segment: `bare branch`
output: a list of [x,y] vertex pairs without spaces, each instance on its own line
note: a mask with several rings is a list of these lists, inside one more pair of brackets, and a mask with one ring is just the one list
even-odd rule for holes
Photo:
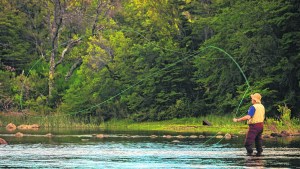
[[72,66],[69,71],[65,77],[65,80],[68,80],[71,76],[76,68],[80,67],[80,66],[82,63],[82,58],[79,58]]
[[62,52],[60,60],[55,64],[55,68],[56,67],[60,64],[62,63],[66,53],[77,44],[80,42],[81,38],[80,38],[76,40],[73,40],[69,41],[68,45],[67,46]]

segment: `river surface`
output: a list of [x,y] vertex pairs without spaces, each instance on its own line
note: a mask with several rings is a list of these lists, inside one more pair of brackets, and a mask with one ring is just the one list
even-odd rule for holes
[[[5,139],[10,144],[6,145],[0,145],[0,168],[131,168],[182,168],[186,169],[191,168],[300,168],[300,137],[279,138],[265,139],[263,156],[258,157],[254,156],[247,156],[243,147],[244,135],[231,139],[216,139],[214,134],[205,134],[201,133],[197,134],[181,133],[168,133],[173,138],[164,138],[165,133],[155,132],[106,132],[105,138],[96,138],[94,134],[99,134],[101,131],[94,131],[74,130],[64,133],[52,131],[53,137],[46,137],[44,134],[48,132],[25,133],[24,137],[16,138],[13,133],[0,132],[0,137]],[[206,138],[191,138],[191,135],[206,135]],[[178,137],[180,135],[186,136],[184,138]]]

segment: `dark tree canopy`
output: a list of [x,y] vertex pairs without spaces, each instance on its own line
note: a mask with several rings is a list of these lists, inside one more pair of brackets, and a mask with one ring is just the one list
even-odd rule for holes
[[[0,111],[19,111],[24,109],[41,113],[56,112],[79,116],[96,116],[103,120],[114,118],[130,118],[137,121],[170,119],[174,118],[195,117],[210,114],[231,114],[237,111],[246,112],[249,105],[249,94],[256,92],[261,92],[268,116],[278,117],[277,105],[287,105],[292,111],[292,117],[300,117],[300,72],[300,2],[295,0],[285,0],[271,1],[265,0],[233,1],[225,0],[147,1],[85,0],[81,1],[43,0],[1,0],[0,8]],[[222,50],[217,50],[209,46],[217,47]]]

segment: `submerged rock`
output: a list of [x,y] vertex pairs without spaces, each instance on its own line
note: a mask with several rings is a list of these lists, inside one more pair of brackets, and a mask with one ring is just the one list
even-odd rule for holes
[[49,133],[44,136],[46,137],[50,137],[48,138],[53,137],[53,134]]
[[103,138],[108,137],[108,135],[102,134],[96,134],[96,138]]
[[159,136],[155,135],[151,135],[150,138],[157,138]]
[[179,135],[175,137],[182,139],[186,137],[182,135],[181,135]]
[[98,134],[97,133],[96,138],[104,138],[104,134]]
[[286,137],[294,135],[286,131],[282,131],[281,133],[271,133],[271,136],[274,137]]
[[223,138],[223,136],[221,135],[217,135],[216,138]]
[[3,144],[9,144],[6,142],[7,141],[1,138],[0,139],[0,145]]
[[195,135],[191,135],[190,138],[197,138],[199,137]]
[[205,138],[205,136],[203,135],[199,135],[199,138]]
[[261,137],[263,138],[274,138],[270,135],[266,134]]
[[19,132],[18,131],[15,135],[15,137],[23,137],[25,135],[23,133]]
[[172,138],[172,136],[170,135],[163,135],[163,138]]
[[292,136],[300,136],[300,133],[293,133]]
[[278,133],[271,133],[271,136],[274,137],[283,137]]

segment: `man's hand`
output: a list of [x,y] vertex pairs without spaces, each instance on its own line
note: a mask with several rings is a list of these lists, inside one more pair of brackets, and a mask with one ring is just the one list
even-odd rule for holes
[[238,122],[238,119],[237,118],[233,118],[233,122]]

